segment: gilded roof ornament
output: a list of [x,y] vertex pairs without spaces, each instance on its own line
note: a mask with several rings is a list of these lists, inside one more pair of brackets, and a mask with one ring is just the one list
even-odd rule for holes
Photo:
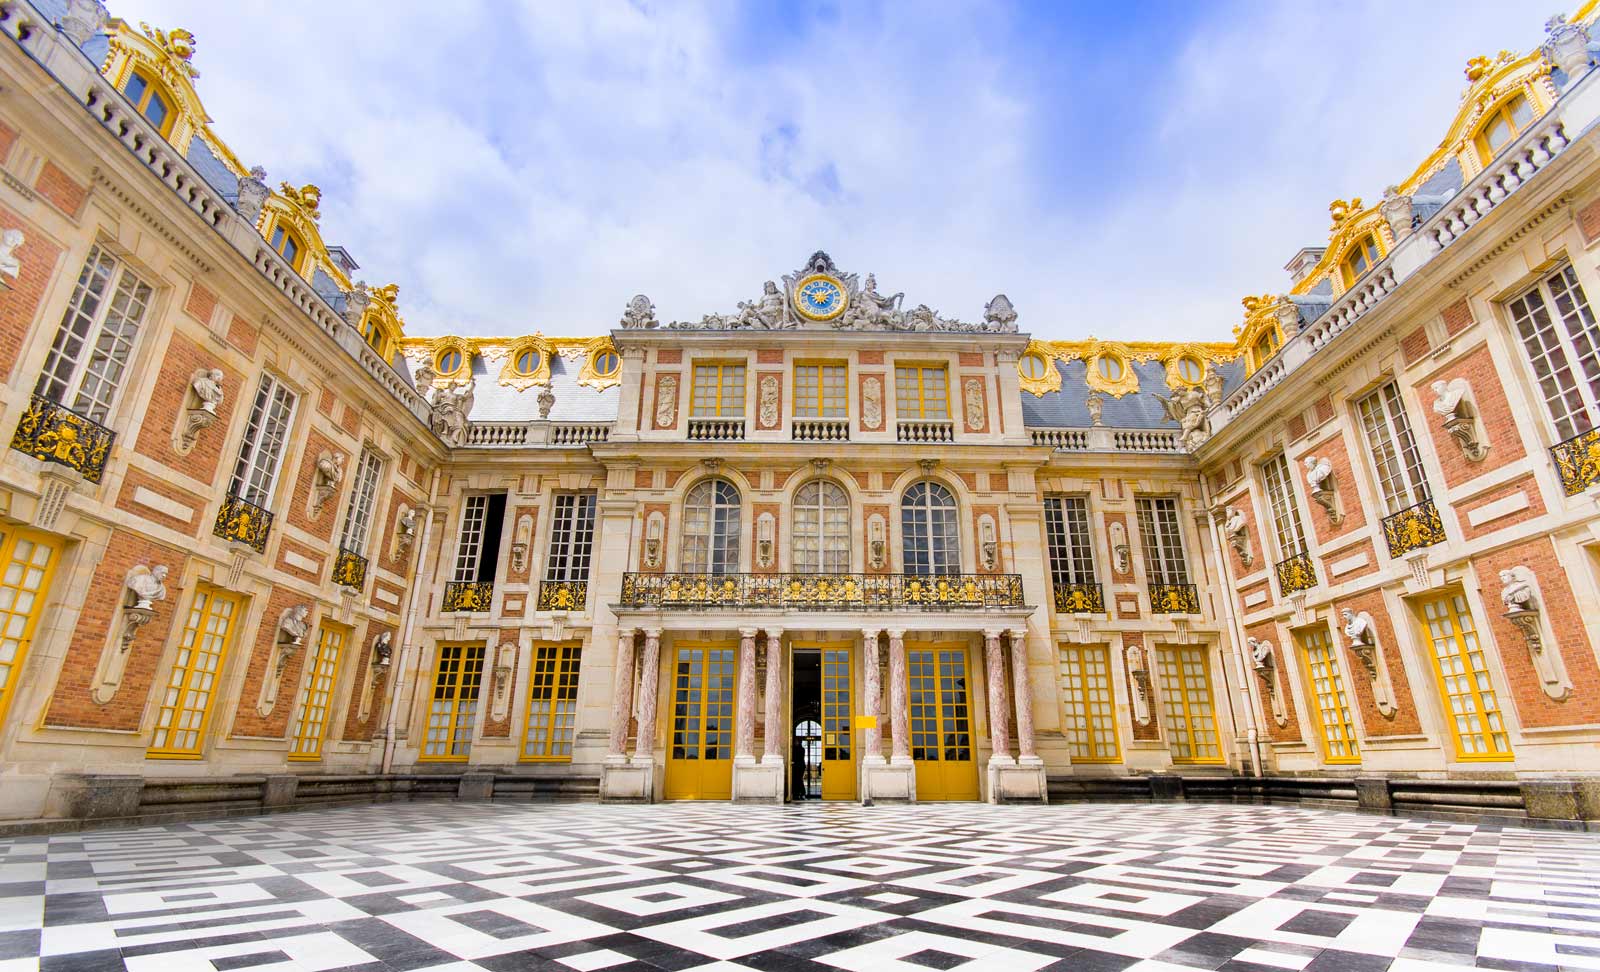
[[1337,199],[1329,204],[1329,211],[1333,221],[1329,231],[1336,231],[1347,221],[1362,209],[1362,197],[1354,197],[1348,202],[1342,199]]
[[292,203],[301,208],[312,221],[320,220],[320,213],[319,208],[321,196],[321,190],[313,184],[307,184],[298,189],[293,188],[287,181],[280,184],[280,193]]
[[195,50],[195,37],[188,29],[177,28],[167,31],[151,27],[142,21],[140,25],[142,32],[163,51],[176,61],[189,79],[197,78],[200,74],[190,63]]

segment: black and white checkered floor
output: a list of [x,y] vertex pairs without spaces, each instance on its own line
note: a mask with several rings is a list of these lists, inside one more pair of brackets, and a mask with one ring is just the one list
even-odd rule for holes
[[440,804],[377,806],[0,842],[0,972],[129,972],[475,970],[810,970],[1003,972],[1185,969],[1432,972],[1469,967],[1515,970],[1600,969],[1600,837],[1275,807],[1192,805],[807,807],[524,805]]

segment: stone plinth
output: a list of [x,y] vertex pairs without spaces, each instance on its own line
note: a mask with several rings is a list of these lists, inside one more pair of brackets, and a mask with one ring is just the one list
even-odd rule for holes
[[737,803],[782,803],[784,798],[784,769],[782,758],[763,759],[759,761],[752,757],[735,757],[732,769],[732,800]]
[[861,793],[863,802],[882,803],[904,803],[915,801],[915,771],[913,762],[908,758],[887,761],[868,761],[863,764],[861,776]]
[[465,773],[460,778],[458,789],[458,799],[466,801],[487,801],[492,799],[494,787],[495,777],[493,773]]
[[650,803],[653,798],[653,766],[649,761],[630,760],[625,757],[608,757],[602,765],[599,792],[601,802],[622,803]]
[[47,798],[45,816],[75,819],[107,819],[133,817],[137,814],[144,782],[143,777],[126,775],[62,774],[53,779]]
[[1529,818],[1559,820],[1581,820],[1578,786],[1575,782],[1563,780],[1529,780],[1522,782],[1521,787],[1525,810]]
[[1047,779],[1042,759],[1035,756],[1012,760],[991,760],[987,769],[989,789],[989,803],[1047,803]]
[[296,775],[282,774],[275,774],[266,776],[263,788],[262,804],[264,808],[279,808],[293,806],[296,800],[299,779]]

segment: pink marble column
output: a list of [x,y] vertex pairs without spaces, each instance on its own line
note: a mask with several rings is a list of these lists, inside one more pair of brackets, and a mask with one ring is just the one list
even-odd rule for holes
[[763,752],[763,762],[771,760],[781,765],[786,734],[780,724],[782,718],[781,679],[781,655],[782,629],[772,628],[766,630],[766,675],[764,709],[765,729]]
[[610,733],[607,753],[608,757],[624,757],[629,724],[631,718],[634,681],[634,650],[635,632],[632,628],[619,630],[612,704]]
[[644,629],[645,639],[640,665],[641,670],[637,737],[635,747],[635,760],[653,761],[659,678],[659,664],[661,628]]
[[992,758],[1009,757],[1006,684],[1001,646],[1001,630],[990,629],[983,632],[986,660],[986,680],[988,692],[988,712],[991,731]]
[[880,633],[878,629],[864,629],[862,635],[862,661],[864,676],[864,701],[859,711],[874,719],[873,724],[864,730],[862,750],[866,757],[876,762],[881,760],[881,731],[874,721],[880,709],[881,695],[881,674],[878,662],[878,645]]
[[907,684],[908,676],[903,629],[891,629],[887,632],[889,639],[890,716],[891,720],[892,758],[895,762],[911,760],[908,718]]
[[735,741],[735,759],[754,759],[754,750],[756,699],[756,672],[755,642],[758,628],[740,628],[740,655],[737,687]]
[[1034,728],[1031,707],[1031,694],[1028,671],[1026,641],[1027,629],[1013,629],[1009,633],[1013,674],[1013,687],[1019,754],[1019,759],[1037,759],[1034,747]]

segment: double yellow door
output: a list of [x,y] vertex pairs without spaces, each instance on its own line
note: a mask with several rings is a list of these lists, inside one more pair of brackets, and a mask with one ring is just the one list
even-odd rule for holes
[[915,766],[916,796],[919,801],[977,801],[979,793],[971,718],[971,684],[966,646],[962,645],[935,645],[907,648],[909,714],[911,751]]
[[736,646],[731,643],[680,644],[676,649],[672,695],[672,718],[664,792],[665,799],[731,799],[736,679]]

